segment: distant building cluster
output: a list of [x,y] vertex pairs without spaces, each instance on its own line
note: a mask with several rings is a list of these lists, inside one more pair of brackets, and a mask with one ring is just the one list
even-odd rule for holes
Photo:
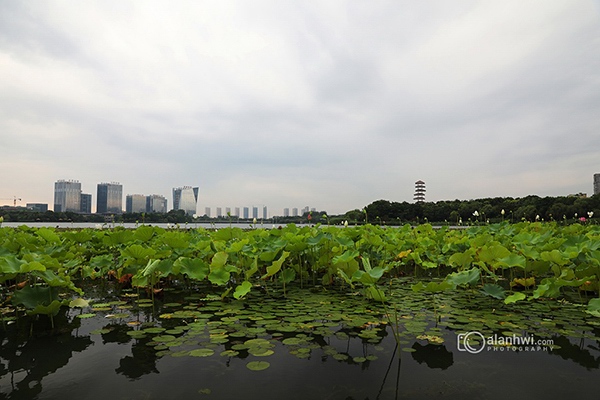
[[[126,194],[125,199],[125,206],[123,210],[123,185],[118,182],[105,182],[97,184],[96,203],[96,214],[146,213],[168,213],[168,200],[162,195]],[[54,197],[54,212],[71,212],[92,214],[92,194],[82,193],[81,184],[78,180],[59,180],[55,182]],[[208,217],[234,217],[248,219],[268,219],[268,206],[253,207],[224,207],[225,214],[222,207],[216,207],[216,215],[212,216],[211,207],[204,207],[204,215]],[[187,215],[196,216],[197,210],[199,188],[190,186],[172,188],[173,204],[173,210],[183,210]],[[29,209],[46,212],[48,208],[47,204],[36,204],[28,204]],[[316,210],[307,206],[301,210],[301,214],[299,214],[298,208],[293,208],[291,216],[296,216]],[[284,216],[290,216],[290,208],[284,208]]]
[[[123,186],[117,182],[97,184],[96,203],[96,214],[120,214],[124,212],[129,213],[168,213],[167,200],[164,196],[156,194],[149,195],[135,194],[128,194],[125,198],[125,210],[123,210]],[[57,180],[54,187],[54,212],[72,212],[88,214],[92,213],[92,194],[82,193],[80,181],[74,180]],[[189,215],[195,215],[198,195],[198,187],[185,186],[173,189],[173,210],[183,209]],[[47,211],[47,205],[35,203],[27,207],[37,211]]]
[[600,194],[600,173],[595,173],[594,176],[593,191],[594,195]]

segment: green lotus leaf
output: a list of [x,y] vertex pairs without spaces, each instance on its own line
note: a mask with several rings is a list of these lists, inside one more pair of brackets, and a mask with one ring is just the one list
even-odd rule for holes
[[296,277],[296,272],[294,269],[288,268],[286,269],[284,269],[281,273],[281,277],[284,283],[285,282],[287,284],[293,281]]
[[89,301],[86,300],[82,298],[76,298],[69,303],[69,307],[72,308],[79,307],[77,308],[82,308],[89,307]]
[[220,286],[224,285],[228,283],[230,278],[230,273],[223,267],[214,267],[214,269],[211,265],[211,271],[209,275],[208,276],[209,281],[214,284]]
[[290,254],[290,252],[284,251],[281,256],[280,258],[275,261],[269,266],[266,269],[266,274],[264,274],[261,278],[261,279],[265,279],[271,276],[272,276],[281,270],[282,266],[284,262]]
[[600,317],[600,298],[596,298],[590,300],[587,307],[586,312],[594,316],[599,317]]
[[252,285],[249,281],[245,281],[236,287],[236,288],[233,295],[235,299],[240,299],[250,292]]
[[225,252],[218,252],[216,253],[215,253],[211,261],[210,267],[210,271],[212,271],[216,269],[222,269],[225,265],[227,263],[228,257],[229,255]]
[[526,258],[523,256],[515,254],[510,254],[509,256],[498,259],[499,264],[500,266],[511,267],[519,267],[524,269],[526,266]]
[[505,298],[506,296],[504,288],[496,284],[489,284],[489,283],[484,285],[480,292],[488,296],[501,300]]
[[509,304],[514,303],[518,301],[524,300],[526,297],[526,295],[525,294],[521,292],[518,292],[506,297],[504,301],[505,304]]
[[21,304],[27,308],[34,309],[40,305],[47,306],[58,300],[58,289],[54,287],[31,286],[27,286],[23,288],[15,291],[12,297],[13,304]]
[[480,277],[480,269],[475,267],[471,269],[455,273],[449,274],[445,280],[455,286],[468,285],[473,285],[477,283]]
[[186,275],[190,278],[200,281],[204,280],[210,272],[210,266],[203,260],[199,258],[180,257],[173,264],[173,274],[182,274]]

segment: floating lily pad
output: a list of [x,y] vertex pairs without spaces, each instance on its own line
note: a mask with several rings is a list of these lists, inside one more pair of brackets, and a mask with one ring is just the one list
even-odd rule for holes
[[264,370],[270,367],[270,363],[265,361],[252,361],[248,363],[247,362],[246,367],[249,369],[253,371],[259,371]]
[[206,348],[203,348],[199,349],[193,350],[189,352],[189,355],[195,357],[206,357],[211,356],[214,354],[214,350]]

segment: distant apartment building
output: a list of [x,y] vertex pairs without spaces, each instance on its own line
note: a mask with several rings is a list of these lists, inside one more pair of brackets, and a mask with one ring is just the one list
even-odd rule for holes
[[183,186],[185,187],[173,188],[173,210],[184,210],[187,215],[192,215],[196,214],[197,203],[199,187]]
[[139,194],[135,194],[131,195],[126,195],[126,213],[143,213],[147,212],[147,196]]
[[81,212],[81,183],[76,180],[59,180],[55,182],[54,191],[54,212]]
[[288,208],[284,208],[283,211],[283,216],[285,217],[289,217],[290,215],[290,209]]
[[239,218],[240,216],[240,209],[239,207],[235,207],[234,216]]
[[298,208],[292,208],[292,215],[293,217],[297,217],[298,215]]
[[205,207],[205,216],[210,217],[211,217],[211,208],[209,207]]
[[243,217],[244,219],[248,219],[249,217],[249,208],[247,207],[243,207]]
[[303,208],[302,211],[302,215],[309,213],[310,210],[308,206],[307,206]]
[[269,218],[268,217],[267,206],[263,206],[262,218],[265,219]]
[[123,200],[123,188],[121,184],[117,182],[113,182],[109,183],[101,183],[97,185],[97,201],[96,212],[100,214],[105,214],[110,213],[119,214],[123,212],[123,208],[122,204]]
[[164,196],[160,195],[153,194],[153,195],[146,196],[146,213],[167,213],[167,200]]
[[91,214],[92,212],[92,195],[90,194],[86,194],[82,193],[81,195],[80,206],[80,212],[86,214]]
[[46,203],[27,203],[26,206],[26,208],[35,212],[47,212],[48,210],[48,204]]
[[596,173],[598,174],[594,174],[594,183],[593,187],[594,191],[593,190],[594,195],[596,195],[600,194],[600,173]]
[[227,216],[231,216],[231,209],[230,207],[226,207],[225,210],[225,215]]
[[217,207],[216,210],[216,217],[218,217],[218,218],[223,216],[222,213],[222,209],[221,207]]
[[258,207],[252,207],[252,217],[254,218],[258,218]]

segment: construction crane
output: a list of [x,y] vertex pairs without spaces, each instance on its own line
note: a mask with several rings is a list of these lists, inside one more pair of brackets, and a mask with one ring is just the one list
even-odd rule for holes
[[16,197],[18,196],[13,196],[13,198],[4,198],[0,199],[1,200],[13,200],[13,207],[16,207],[17,201],[21,201],[23,199]]

